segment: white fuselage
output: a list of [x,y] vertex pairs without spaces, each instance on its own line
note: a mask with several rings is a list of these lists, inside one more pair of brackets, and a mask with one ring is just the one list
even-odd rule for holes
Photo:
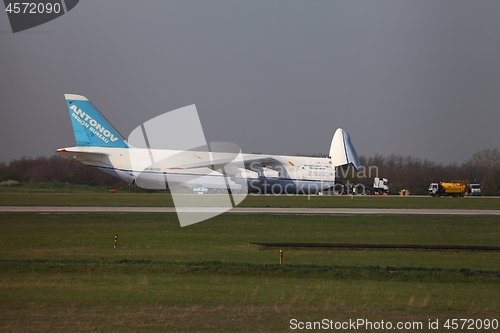
[[[74,147],[57,149],[58,153],[75,159],[85,164],[99,169],[131,183],[140,181],[160,184],[164,187],[168,180],[168,186],[179,185],[192,189],[201,186],[211,189],[227,189],[228,175],[232,190],[240,185],[245,185],[249,192],[266,193],[315,193],[325,190],[334,186],[335,176],[335,167],[329,158],[251,154],[237,154],[194,151],[186,151],[132,148]],[[232,165],[223,167],[215,165],[208,167],[209,161],[234,160],[236,156],[241,160],[240,167]],[[261,162],[269,157],[269,162]],[[224,168],[224,173],[220,172]],[[250,162],[254,160],[259,162]]]

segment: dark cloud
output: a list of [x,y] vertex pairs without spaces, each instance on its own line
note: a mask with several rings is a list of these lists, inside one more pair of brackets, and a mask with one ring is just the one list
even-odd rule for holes
[[246,152],[285,154],[327,152],[335,129],[341,127],[348,131],[359,154],[402,154],[443,162],[462,162],[480,149],[499,147],[500,95],[496,91],[500,84],[500,26],[498,1],[234,1],[107,1],[82,1],[70,13],[39,27],[16,34],[10,33],[7,16],[0,14],[0,69],[0,107],[3,117],[0,127],[1,161],[27,156],[50,155],[54,149],[74,144],[69,116],[64,101],[64,92],[86,95],[125,137],[138,125],[166,111],[196,103],[208,141],[227,141],[236,143]]

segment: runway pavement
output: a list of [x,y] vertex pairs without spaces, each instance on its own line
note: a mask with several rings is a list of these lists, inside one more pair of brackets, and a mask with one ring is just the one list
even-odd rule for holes
[[[302,215],[460,215],[464,216],[469,215],[491,215],[500,216],[500,210],[453,209],[398,209],[356,208],[283,208],[235,207],[224,214],[279,214]],[[0,206],[0,212],[64,213],[176,213],[175,207],[98,207],[56,206]],[[183,212],[216,212],[221,210],[221,208],[213,207],[202,207],[194,209],[184,209]]]

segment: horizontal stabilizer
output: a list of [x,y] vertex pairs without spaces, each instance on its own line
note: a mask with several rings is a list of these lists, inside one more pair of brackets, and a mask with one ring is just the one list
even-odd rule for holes
[[82,151],[77,149],[66,148],[56,149],[56,153],[63,155],[67,157],[72,158],[81,162],[85,164],[88,163],[93,163],[97,161],[107,160],[109,158],[108,157],[105,153],[97,152]]
[[358,156],[347,132],[340,128],[336,130],[336,131],[332,140],[330,151],[330,156],[333,166],[339,166],[348,164],[352,164],[357,170],[361,167]]

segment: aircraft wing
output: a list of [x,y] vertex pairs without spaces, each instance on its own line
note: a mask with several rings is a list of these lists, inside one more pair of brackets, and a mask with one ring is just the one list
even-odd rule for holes
[[181,166],[182,170],[183,169],[210,168],[215,170],[220,169],[228,165],[235,164],[244,165],[245,169],[250,169],[251,166],[255,164],[270,164],[281,163],[274,158],[269,156],[253,157],[249,159],[245,159],[223,158],[214,159],[211,161],[205,161]]
[[244,159],[245,168],[249,169],[251,165],[254,164],[281,164],[281,162],[270,156],[263,156],[261,157],[257,157],[248,159]]

